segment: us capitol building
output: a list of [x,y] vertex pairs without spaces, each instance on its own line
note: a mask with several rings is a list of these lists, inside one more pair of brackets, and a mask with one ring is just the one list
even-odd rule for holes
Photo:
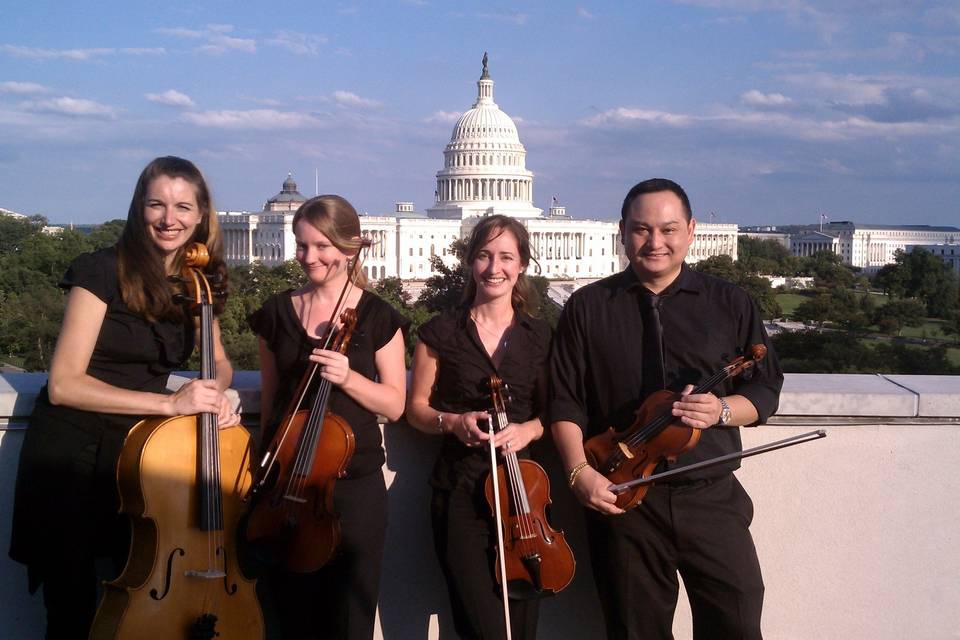
[[[494,87],[485,56],[475,104],[458,119],[444,153],[443,167],[436,174],[435,203],[423,213],[416,212],[412,202],[397,202],[392,214],[360,215],[362,234],[374,241],[363,267],[369,278],[399,277],[405,280],[423,280],[434,274],[430,264],[431,257],[438,254],[448,266],[454,266],[456,258],[450,250],[452,241],[467,236],[481,217],[501,213],[518,219],[527,227],[540,275],[557,280],[597,279],[621,270],[626,264],[616,222],[572,218],[554,197],[547,214],[534,206],[533,173],[526,168],[526,150],[519,137],[515,122],[494,102]],[[280,193],[267,201],[261,212],[219,212],[227,261],[234,266],[259,261],[267,265],[277,265],[294,258],[295,242],[292,227],[293,212],[307,199],[298,192],[295,181],[288,175]],[[726,254],[736,259],[738,225],[698,223],[695,240],[687,259],[690,263],[713,255]],[[537,266],[532,262],[528,271],[537,273]]]

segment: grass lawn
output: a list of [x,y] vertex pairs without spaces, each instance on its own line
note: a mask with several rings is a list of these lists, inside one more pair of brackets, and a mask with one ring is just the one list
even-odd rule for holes
[[782,315],[786,317],[791,317],[798,306],[806,300],[808,299],[808,296],[794,293],[779,293],[775,295],[775,299],[782,309]]
[[948,348],[946,356],[951,365],[954,366],[960,367],[960,348]]

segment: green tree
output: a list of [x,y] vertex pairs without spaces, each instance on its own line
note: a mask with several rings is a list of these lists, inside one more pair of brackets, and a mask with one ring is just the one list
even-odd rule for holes
[[958,309],[953,311],[949,314],[941,328],[941,331],[948,336],[952,335],[955,336],[955,342],[960,344],[960,309]]
[[398,277],[387,277],[377,281],[373,290],[378,296],[392,304],[397,310],[408,308],[410,304],[411,295],[404,290],[402,280]]
[[741,235],[738,239],[738,262],[744,271],[755,274],[786,276],[796,276],[798,267],[798,261],[785,246],[774,240],[766,240],[753,238]]
[[740,279],[741,273],[737,265],[730,256],[725,254],[712,256],[695,263],[692,268],[697,271],[710,275],[735,283]]
[[947,318],[954,309],[960,308],[958,293],[960,286],[956,273],[938,257],[920,247],[909,253],[899,250],[895,254],[894,263],[886,265],[878,271],[873,283],[893,298],[917,298],[925,304],[927,312],[932,317]]
[[831,251],[818,251],[801,262],[801,269],[803,273],[815,277],[814,284],[817,288],[852,288],[855,277],[853,271],[842,263],[841,257]]
[[430,260],[431,267],[437,273],[425,281],[425,285],[418,298],[417,304],[425,306],[428,311],[435,312],[456,308],[461,302],[468,272],[461,266],[466,245],[465,239],[459,239],[451,243],[451,250],[457,258],[457,264],[452,268],[447,266],[438,255],[432,256]]
[[48,369],[60,330],[65,306],[65,297],[60,290],[53,286],[45,285],[22,294],[11,293],[3,294],[3,309],[0,313],[0,350],[4,355],[22,358],[24,368],[31,371],[40,371]]
[[734,262],[729,255],[716,255],[697,262],[693,265],[693,269],[737,284],[747,292],[757,305],[764,319],[772,319],[781,315],[782,309],[776,300],[774,292],[768,280],[744,270],[738,262]]
[[555,328],[559,318],[561,307],[548,296],[549,280],[542,276],[535,275],[527,277],[535,291],[538,298],[536,315],[541,318],[547,321],[551,326]]
[[32,218],[28,219],[5,215],[0,215],[0,255],[17,251],[25,239],[34,235],[41,233],[46,221],[43,217],[36,219]]
[[113,219],[98,226],[89,234],[88,240],[91,250],[95,250],[113,246],[117,243],[122,233],[126,223],[123,219]]
[[873,322],[883,331],[887,333],[894,333],[898,336],[902,334],[902,329],[906,326],[916,327],[921,325],[925,312],[924,304],[918,300],[908,299],[890,301],[876,310]]
[[832,312],[832,299],[827,293],[819,293],[813,297],[809,298],[796,307],[793,314],[793,319],[802,322],[810,324],[815,324],[820,328],[828,320]]

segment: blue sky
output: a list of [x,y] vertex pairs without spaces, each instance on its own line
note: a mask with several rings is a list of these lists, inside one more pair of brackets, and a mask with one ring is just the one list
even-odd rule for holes
[[483,52],[489,52],[496,101],[517,123],[535,179],[535,204],[545,209],[556,194],[574,217],[614,219],[626,190],[639,179],[670,176],[687,187],[698,219],[751,224],[817,223],[820,211],[836,221],[960,225],[960,3],[899,0],[660,0],[627,3],[519,2],[445,3],[431,1],[238,3],[230,2],[150,3],[103,1],[94,3],[6,2],[0,33],[0,207],[64,222],[95,222],[125,216],[136,177],[149,159],[171,153],[193,159],[209,178],[218,209],[259,210],[291,171],[305,196],[314,195],[316,169],[321,192],[345,195],[361,212],[386,213],[396,200],[412,200],[420,212],[432,204],[436,173],[457,115],[473,105]]

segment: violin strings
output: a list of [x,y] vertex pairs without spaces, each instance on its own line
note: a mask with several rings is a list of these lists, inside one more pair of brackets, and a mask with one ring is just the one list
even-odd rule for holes
[[[514,515],[517,521],[520,532],[520,544],[524,546],[532,532],[532,528],[529,518],[529,506],[516,453],[512,451],[503,455],[505,463],[506,479],[510,484],[510,495],[514,508]],[[494,397],[496,418],[495,425],[498,432],[510,423],[506,412],[499,398]],[[509,505],[508,503],[508,518],[509,516]]]
[[[301,431],[300,440],[297,444],[295,457],[292,468],[288,475],[285,495],[299,499],[303,495],[315,458],[315,451],[321,434],[332,385],[328,380],[321,378],[315,398],[305,425]],[[355,285],[354,281],[363,258],[359,257],[352,264],[345,284],[337,300],[327,326],[321,348],[325,350],[331,349],[339,351],[342,333],[336,331],[336,320],[342,313],[350,293]],[[296,406],[289,419],[277,447],[278,452],[289,432],[294,416],[299,410],[308,393],[320,365],[314,363]],[[289,516],[294,511],[298,509],[299,503],[295,500],[284,500],[284,513]],[[369,243],[363,246],[369,253]],[[277,457],[275,452],[271,461]]]
[[[624,441],[630,447],[635,447],[649,441],[665,429],[673,420],[672,414],[668,411],[659,416]],[[724,380],[732,376],[730,364],[713,374],[705,381],[694,389],[690,394],[698,394],[707,392]],[[623,453],[617,448],[610,456],[612,463],[622,463]],[[744,365],[742,371],[756,363],[756,359],[750,359]]]

